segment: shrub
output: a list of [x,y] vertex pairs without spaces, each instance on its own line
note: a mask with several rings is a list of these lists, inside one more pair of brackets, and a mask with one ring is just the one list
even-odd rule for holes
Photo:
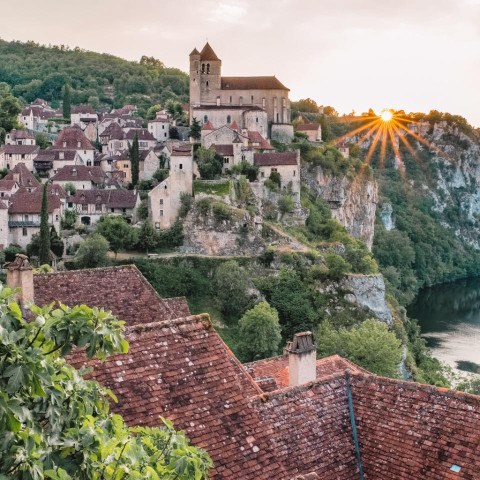
[[275,193],[276,193],[279,191],[279,187],[277,183],[273,182],[270,178],[268,178],[264,181],[264,185],[270,190]]
[[186,217],[191,208],[191,207],[193,203],[193,198],[190,194],[186,192],[182,192],[180,198],[180,202],[179,217],[182,218]]
[[344,276],[347,272],[351,271],[351,265],[344,260],[341,256],[331,252],[325,255],[325,259],[328,269],[328,274],[332,279],[338,280]]
[[148,201],[149,200],[146,199],[142,200],[137,210],[137,213],[140,219],[142,220],[146,220],[148,217],[149,212],[148,211]]
[[94,268],[106,266],[110,263],[108,256],[108,252],[110,247],[108,242],[102,235],[95,233],[87,238],[80,246],[75,257],[75,264],[79,269],[88,268]]
[[77,219],[77,211],[74,209],[66,209],[65,211],[64,218],[62,221],[62,228],[67,229],[73,229],[75,226]]
[[3,250],[3,253],[5,257],[5,261],[7,262],[11,262],[15,260],[16,254],[24,254],[26,253],[20,245],[16,244],[10,244],[8,247]]
[[75,186],[72,182],[67,182],[64,187],[64,191],[68,194],[73,196],[74,195],[76,194],[77,190]]
[[158,168],[153,175],[154,180],[155,179],[160,183],[164,181],[169,175],[169,169],[162,168]]
[[281,177],[280,173],[276,171],[272,171],[270,174],[269,179],[274,183],[280,188],[281,186]]
[[290,195],[284,195],[279,199],[278,203],[280,212],[283,215],[292,212],[294,208],[295,204],[293,197]]
[[209,213],[211,205],[211,199],[209,198],[204,198],[199,200],[196,204],[197,207],[201,215],[205,216]]
[[232,215],[231,210],[227,205],[223,203],[217,202],[218,203],[214,203],[212,208],[215,219],[218,222],[226,221],[231,219]]

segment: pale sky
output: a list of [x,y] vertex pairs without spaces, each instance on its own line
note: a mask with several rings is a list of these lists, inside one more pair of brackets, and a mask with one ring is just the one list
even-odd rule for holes
[[222,62],[223,75],[275,75],[289,88],[291,100],[311,97],[320,105],[332,105],[342,113],[366,111],[370,106],[378,112],[383,108],[394,108],[409,111],[427,111],[434,109],[462,115],[475,126],[480,127],[480,0],[187,0],[74,0],[23,0],[20,11],[17,3],[11,0],[0,0],[1,23],[0,38],[7,40],[34,40],[41,43],[66,44],[138,61],[143,54],[161,59],[167,65],[188,71],[188,55],[194,46],[201,50],[207,38]]

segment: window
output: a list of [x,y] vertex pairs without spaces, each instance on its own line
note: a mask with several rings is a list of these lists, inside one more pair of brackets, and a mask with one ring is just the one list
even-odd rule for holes
[[279,115],[277,112],[276,117],[276,121],[278,124],[279,120]]
[[273,172],[277,172],[278,171],[277,168],[272,168],[271,171]]
[[229,98],[230,104],[232,104],[233,99],[231,95]]
[[23,159],[25,159],[25,154],[22,154],[21,157]]
[[210,72],[210,64],[207,64],[207,72],[205,73],[209,74]]
[[63,144],[64,149],[67,145],[67,143],[65,140],[63,143]]
[[208,116],[206,115],[204,115],[203,122],[204,120],[204,124],[206,124],[208,121]]
[[164,127],[166,126],[162,125],[162,129],[166,128]]
[[262,107],[265,108],[266,106],[266,100],[264,97],[262,100]]
[[227,117],[227,124],[230,124],[231,122],[231,117],[229,114]]
[[111,213],[114,213],[114,208],[111,208]]
[[182,170],[183,168],[183,164],[180,163],[179,165],[179,169]]
[[242,155],[242,161],[245,161],[246,160],[246,156],[244,155]]
[[160,216],[163,216],[164,211],[162,210],[160,210],[159,213]]
[[163,205],[163,199],[160,199],[160,205]]
[[260,122],[259,121],[258,117],[256,117],[256,123]]
[[296,176],[296,170],[293,171],[293,176]]
[[229,158],[228,157],[224,157],[224,164],[229,164]]
[[217,106],[220,106],[220,98],[218,95],[216,101]]
[[56,221],[60,220],[59,219],[59,215],[57,213],[56,215]]
[[164,189],[167,189],[167,185],[165,185]]
[[203,73],[201,74],[205,73],[205,65],[206,64],[202,63],[201,73]]
[[209,81],[206,81],[206,85],[208,88],[209,84]]
[[251,102],[253,105],[254,101],[254,97],[252,94],[251,98]]
[[25,215],[24,220],[27,221],[29,220],[29,216],[27,215]]
[[129,166],[128,164],[124,164],[124,168],[127,168],[128,170]]
[[126,213],[126,208],[123,208],[122,211],[124,213]]
[[243,105],[243,98],[241,95],[239,98],[239,105]]
[[95,206],[96,211],[101,211],[102,209],[102,208],[101,204],[98,204],[98,202]]
[[72,208],[73,207],[73,203],[72,202],[68,202],[68,208]]
[[158,222],[155,223],[155,228],[158,229],[160,229],[160,223]]
[[82,207],[82,211],[86,212],[87,210],[88,212],[88,206],[87,204],[83,204]]
[[25,227],[23,227],[22,231],[22,235],[25,236],[27,236],[27,228]]
[[80,148],[81,147],[81,143],[79,140],[77,143],[77,147]]
[[261,178],[264,178],[265,174],[262,170],[261,174]]

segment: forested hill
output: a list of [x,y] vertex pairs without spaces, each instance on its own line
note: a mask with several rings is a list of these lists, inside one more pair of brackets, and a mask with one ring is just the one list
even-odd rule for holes
[[165,67],[161,61],[151,57],[143,57],[137,62],[128,61],[111,55],[85,51],[79,48],[71,49],[65,46],[42,46],[33,42],[22,43],[17,41],[9,42],[0,40],[0,82],[5,82],[11,86],[15,96],[28,103],[39,97],[56,104],[61,98],[63,84],[70,83],[72,90],[72,104],[90,103],[93,107],[106,109],[117,108],[127,104],[135,104],[141,112],[152,105],[163,103],[170,98],[187,102],[189,88],[188,75],[178,69]]

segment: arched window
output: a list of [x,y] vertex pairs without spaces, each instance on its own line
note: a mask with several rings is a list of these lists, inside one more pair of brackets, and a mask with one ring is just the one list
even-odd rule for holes
[[202,65],[201,72],[204,73],[205,73],[205,65],[203,62]]
[[231,122],[231,117],[229,114],[227,117],[227,124],[230,124]]
[[207,74],[211,73],[210,72],[210,64],[207,64]]
[[208,121],[208,116],[206,115],[204,115],[204,119],[203,120],[205,125]]

